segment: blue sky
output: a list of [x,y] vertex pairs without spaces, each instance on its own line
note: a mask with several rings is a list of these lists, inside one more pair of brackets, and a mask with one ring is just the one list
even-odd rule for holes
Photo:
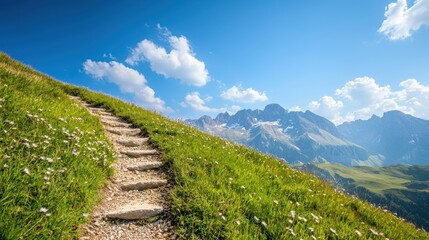
[[260,109],[270,103],[278,103],[291,110],[311,110],[337,123],[368,118],[373,114],[381,115],[385,111],[397,109],[429,120],[429,0],[408,1],[404,0],[302,1],[83,1],[6,1],[0,4],[0,50],[21,61],[59,80],[106,93],[163,113],[173,118],[195,118],[205,114],[213,116],[222,111],[234,112],[242,108]]

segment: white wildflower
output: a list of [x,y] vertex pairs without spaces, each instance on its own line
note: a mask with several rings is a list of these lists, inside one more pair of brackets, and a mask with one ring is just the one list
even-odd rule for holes
[[336,235],[337,236],[338,236],[337,232],[335,232],[337,231],[332,228],[330,228],[330,231]]
[[288,221],[291,225],[293,222],[293,220],[289,219]]
[[319,217],[312,213],[311,212],[311,216],[315,219],[313,220],[318,221]]
[[28,175],[30,175],[30,172],[28,168],[26,168],[28,167],[24,168],[23,172],[24,170],[24,174],[25,173]]
[[290,211],[290,216],[293,218],[295,218],[296,212],[293,210]]
[[314,232],[314,228],[310,227],[308,229],[312,232]]
[[294,237],[296,235],[293,230],[292,228],[287,228],[285,229],[289,230],[289,231]]
[[43,207],[39,209],[39,212],[44,213],[48,212],[48,209]]
[[241,223],[238,219],[236,222],[237,225],[240,225]]
[[298,218],[300,221],[307,222],[307,219],[305,217],[299,216],[298,217]]
[[259,221],[259,218],[255,216],[254,215],[254,220],[257,221]]
[[83,213],[83,217],[88,218],[89,216],[89,214],[87,213]]
[[377,232],[371,228],[370,229],[371,233],[375,235],[379,235],[378,232]]
[[311,235],[311,238],[315,240],[317,240],[317,238],[313,235]]
[[362,236],[362,233],[360,231],[356,230],[355,229],[356,234],[360,237]]
[[47,213],[45,214],[47,217],[51,216],[51,213]]
[[274,203],[277,205],[280,203],[276,200],[274,200]]
[[263,221],[260,223],[265,227],[267,227],[267,223]]

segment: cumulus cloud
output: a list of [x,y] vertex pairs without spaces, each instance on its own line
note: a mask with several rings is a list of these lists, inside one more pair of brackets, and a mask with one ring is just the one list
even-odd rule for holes
[[171,48],[169,53],[165,48],[158,46],[150,40],[145,39],[138,43],[126,60],[127,63],[131,65],[135,65],[139,62],[144,61],[148,61],[152,70],[159,74],[160,74],[167,78],[173,78],[178,79],[185,84],[195,86],[204,86],[209,80],[209,74],[204,62],[197,59],[189,44],[188,39],[184,36],[177,37],[172,35],[168,30],[158,25],[158,29],[162,30],[163,36],[166,37]]
[[310,102],[309,107],[310,110],[327,118],[337,124],[342,123],[343,119],[340,114],[340,110],[342,109],[344,105],[342,101],[338,101],[333,98],[334,97],[328,96],[323,96],[323,97],[318,100],[319,101],[314,101]]
[[387,97],[391,93],[390,86],[384,86],[382,87],[377,84],[373,78],[367,77],[360,77],[348,82],[341,88],[336,90],[336,95],[344,98],[348,100],[352,103],[357,107],[361,107],[366,106],[374,102],[378,102]]
[[414,0],[414,6],[408,7],[407,0],[397,0],[397,2],[390,3],[386,8],[385,13],[385,19],[382,24],[378,31],[379,32],[384,34],[392,40],[398,40],[407,38],[411,36],[413,32],[417,31],[419,29],[423,26],[429,26],[429,0]]
[[247,103],[262,102],[268,100],[266,94],[262,92],[262,93],[257,91],[252,88],[248,88],[243,90],[236,86],[234,86],[229,89],[221,93],[221,97],[225,99],[234,101],[238,102]]
[[348,82],[341,88],[336,90],[336,96],[344,101],[338,100],[330,96],[325,96],[317,101],[313,101],[309,103],[309,109],[329,119],[335,123],[339,124],[345,121],[352,121],[358,119],[368,119],[374,114],[380,116],[386,111],[397,110],[425,119],[429,119],[429,85],[423,85],[415,79],[410,79],[403,81],[399,84],[399,90],[392,90],[389,85],[381,86],[372,78],[366,77],[361,77]]
[[243,108],[237,105],[233,105],[228,109],[228,113],[230,114],[234,114]]
[[201,99],[200,94],[197,92],[193,92],[188,94],[187,94],[183,103],[182,104],[183,107],[189,106],[194,109],[201,112],[223,112],[226,110],[223,108],[219,109],[215,108],[211,108],[207,106],[206,105],[206,101],[211,99]]
[[153,89],[152,89],[146,85],[147,82],[144,76],[137,71],[133,69],[127,67],[122,64],[115,61],[107,62],[98,61],[98,62],[87,59],[83,64],[84,69],[85,73],[97,79],[105,79],[119,86],[121,92],[134,94],[135,97],[138,103],[145,107],[158,111],[167,112],[172,110],[165,106],[165,102],[159,98],[155,97],[155,93]]

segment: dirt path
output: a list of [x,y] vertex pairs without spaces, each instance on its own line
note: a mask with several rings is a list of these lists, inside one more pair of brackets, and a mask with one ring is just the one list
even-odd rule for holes
[[106,135],[112,143],[119,159],[112,166],[116,172],[102,191],[103,198],[90,217],[90,222],[81,228],[83,235],[80,240],[90,239],[176,239],[169,217],[169,209],[167,204],[168,190],[167,174],[162,170],[162,157],[157,150],[147,144],[149,139],[141,136],[140,129],[132,127],[132,124],[114,116],[102,108],[96,108],[76,97],[70,97],[89,110],[91,114],[98,116],[106,131]]

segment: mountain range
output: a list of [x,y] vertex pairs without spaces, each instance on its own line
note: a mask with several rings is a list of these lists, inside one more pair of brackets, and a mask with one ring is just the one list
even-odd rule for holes
[[418,164],[429,164],[429,121],[417,118],[398,111],[385,112],[382,117],[374,116],[367,120],[359,120],[351,122],[347,122],[337,126],[327,119],[309,111],[303,112],[289,111],[277,104],[269,104],[262,110],[243,109],[232,115],[225,113],[218,114],[214,119],[207,115],[195,120],[184,120],[188,124],[194,126],[205,132],[251,147],[261,152],[273,155],[292,164],[313,163],[337,163],[347,166],[383,166],[399,164],[413,165]]

